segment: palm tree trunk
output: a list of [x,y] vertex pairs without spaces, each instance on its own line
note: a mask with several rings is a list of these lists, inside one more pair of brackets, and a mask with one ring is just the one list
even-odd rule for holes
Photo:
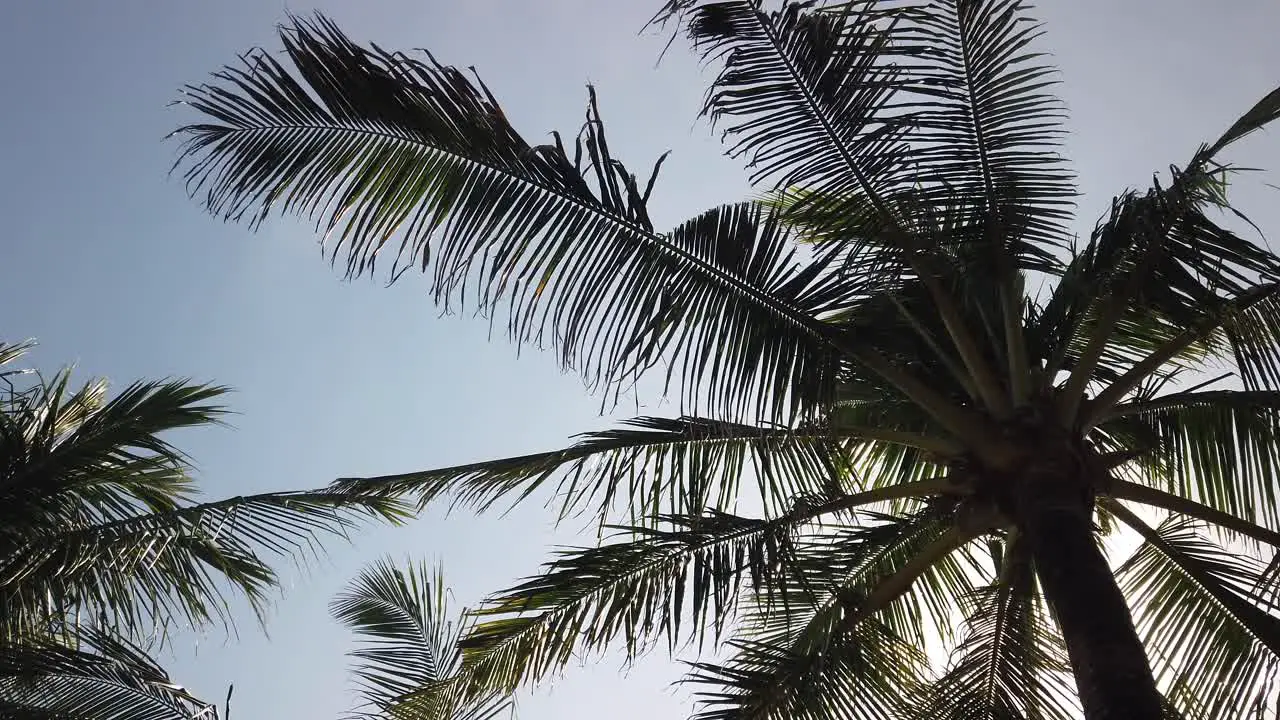
[[1127,605],[1094,536],[1091,498],[1077,483],[1063,482],[1060,474],[1053,482],[1037,482],[1029,477],[1019,503],[1019,524],[1028,541],[1042,589],[1062,631],[1086,719],[1091,720],[1159,720],[1163,717],[1162,700]]

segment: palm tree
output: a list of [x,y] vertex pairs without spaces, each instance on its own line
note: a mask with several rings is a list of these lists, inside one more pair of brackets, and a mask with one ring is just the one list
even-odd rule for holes
[[176,686],[146,652],[162,645],[171,630],[231,623],[229,600],[240,596],[261,616],[277,579],[270,557],[301,559],[323,535],[346,532],[365,515],[396,521],[403,515],[396,501],[354,498],[330,491],[274,493],[197,503],[188,459],[164,437],[171,430],[215,424],[226,411],[216,403],[225,388],[182,381],[138,382],[109,398],[105,381],[93,380],[75,388],[65,368],[48,379],[26,370],[6,370],[30,348],[30,343],[0,345],[0,520],[0,718],[92,718],[96,720],[162,720],[216,716],[216,709]]
[[[648,205],[658,166],[643,180],[612,155],[593,92],[578,136],[530,146],[479,79],[430,57],[355,45],[327,18],[295,19],[280,34],[285,56],[256,51],[185,95],[202,120],[179,130],[186,183],[213,215],[257,225],[274,211],[313,218],[352,277],[373,272],[380,254],[392,254],[391,279],[419,266],[441,303],[470,301],[504,318],[513,341],[546,343],[601,391],[617,392],[656,368],[686,416],[636,419],[557,451],[395,476],[338,480],[335,489],[361,496],[448,498],[480,509],[554,488],[562,510],[624,525],[603,544],[561,554],[538,575],[493,597],[463,641],[462,672],[404,701],[447,703],[546,677],[575,653],[619,643],[632,655],[655,642],[714,642],[728,654],[696,663],[690,681],[708,686],[698,718],[1068,718],[1078,700],[1086,718],[1239,717],[1274,695],[1280,628],[1275,611],[1280,513],[1274,481],[1280,420],[1280,257],[1236,231],[1222,151],[1280,114],[1278,90],[1148,188],[1121,192],[1084,242],[1073,239],[1073,177],[1059,154],[1064,116],[1037,48],[1039,31],[1021,0],[863,0],[840,4],[673,0],[654,20],[678,22],[696,50],[721,68],[706,96],[705,115],[723,128],[730,154],[746,159],[764,199],[716,207],[668,231],[653,227]],[[1141,541],[1134,555],[1113,567],[1100,540],[1121,530]],[[1226,365],[1239,389],[1199,382],[1200,372]]]
[[455,675],[461,667],[462,653],[457,641],[471,627],[465,610],[455,614],[449,606],[450,595],[440,569],[415,563],[402,568],[385,558],[369,565],[331,604],[332,615],[356,633],[360,646],[349,654],[357,661],[353,672],[359,684],[363,708],[350,717],[373,720],[493,720],[512,717],[515,703],[509,694],[501,691],[483,694],[445,716],[417,713],[400,700],[418,691],[427,690]]

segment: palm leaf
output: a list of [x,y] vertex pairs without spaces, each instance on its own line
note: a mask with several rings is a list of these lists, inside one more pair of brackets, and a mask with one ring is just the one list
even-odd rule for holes
[[10,620],[26,615],[38,619],[48,612],[88,606],[130,629],[165,627],[175,619],[199,625],[214,619],[229,620],[225,603],[227,581],[261,613],[269,596],[265,592],[277,585],[277,575],[263,558],[263,554],[301,559],[300,553],[319,551],[318,538],[330,534],[345,534],[362,514],[396,522],[405,517],[397,502],[382,498],[359,498],[328,492],[288,492],[262,494],[187,506],[160,513],[145,513],[104,523],[32,529],[10,542],[0,557],[0,588]]
[[192,194],[203,196],[212,213],[258,223],[273,209],[314,217],[333,239],[332,254],[346,254],[348,274],[370,272],[383,246],[400,238],[392,278],[402,265],[430,270],[438,301],[474,301],[487,310],[508,311],[510,336],[521,341],[548,341],[558,346],[563,363],[581,370],[594,384],[620,382],[664,359],[683,373],[690,394],[740,410],[751,400],[777,411],[818,401],[829,393],[839,367],[826,327],[816,318],[846,301],[850,291],[817,261],[801,267],[789,249],[786,229],[755,205],[733,205],[710,211],[665,235],[654,230],[646,207],[650,186],[643,187],[610,153],[593,94],[586,123],[571,153],[558,137],[553,146],[530,146],[515,132],[486,88],[450,66],[357,46],[324,18],[296,20],[281,34],[292,69],[265,53],[252,54],[244,66],[217,72],[215,84],[189,88],[187,102],[208,120],[177,131],[186,139],[181,159]]
[[874,20],[883,20],[885,16],[860,17],[854,12],[816,13],[800,3],[786,3],[778,12],[766,12],[756,2],[689,3],[682,21],[696,48],[708,59],[724,58],[724,67],[708,92],[704,112],[714,122],[733,121],[724,131],[731,154],[747,156],[755,181],[769,180],[779,186],[800,186],[833,195],[866,197],[872,212],[886,213],[884,196],[900,185],[908,159],[899,141],[904,128],[877,122],[891,100],[895,73],[882,62],[891,51],[892,31],[876,27]]
[[[762,580],[784,564],[789,535],[803,519],[756,520],[718,512],[697,516],[664,517],[666,529],[626,528],[635,540],[563,552],[541,574],[495,596],[474,613],[481,621],[461,639],[462,659],[459,674],[418,695],[413,704],[425,708],[449,706],[492,689],[513,690],[522,683],[544,677],[563,666],[575,653],[596,651],[620,639],[631,657],[643,650],[646,637],[665,635],[671,647],[680,642],[684,632],[696,637],[719,634],[745,577]],[[682,625],[685,614],[692,620]]]
[[1264,574],[1264,564],[1246,555],[1234,554],[1196,534],[1195,525],[1184,520],[1168,520],[1155,529],[1115,502],[1110,504],[1111,511],[1146,540],[1117,573],[1134,610],[1135,620],[1151,652],[1159,678],[1175,687],[1175,703],[1186,697],[1194,705],[1220,709],[1216,717],[1242,717],[1258,701],[1274,702],[1274,692],[1265,681],[1275,673],[1280,656],[1280,620],[1258,604],[1262,600],[1254,591]]
[[90,628],[80,628],[78,648],[56,645],[44,640],[0,644],[0,715],[15,720],[203,720],[217,720],[217,708],[197,700],[171,681],[165,672],[139,648],[110,633]]
[[[771,14],[752,2],[678,3],[690,36],[706,57],[723,57],[726,66],[709,91],[705,111],[713,120],[732,119],[724,134],[732,140],[730,153],[748,155],[757,179],[818,191],[807,202],[813,210],[839,207],[845,234],[829,240],[845,245],[858,244],[858,260],[875,273],[893,265],[875,248],[917,251],[969,242],[986,245],[993,236],[1007,239],[996,253],[969,254],[1006,281],[1013,267],[1055,267],[1052,249],[1065,247],[1062,225],[1074,191],[1056,153],[1060,104],[1044,92],[1050,70],[1032,63],[1039,55],[1026,49],[1037,35],[1020,2],[941,2],[886,3],[858,2],[814,9],[813,3],[787,3]],[[915,213],[945,206],[961,207],[959,226],[970,228],[1000,223],[967,236],[916,238]]]
[[35,346],[35,340],[28,340],[14,343],[10,342],[0,341],[0,365],[6,365],[21,358]]
[[911,135],[914,160],[939,201],[953,203],[962,195],[987,227],[988,236],[1012,244],[988,255],[988,271],[1005,274],[1012,268],[998,266],[1001,257],[1038,257],[1050,266],[1055,263],[1052,252],[1066,247],[1066,219],[1076,191],[1057,151],[1061,135],[1062,103],[1046,91],[1055,84],[1053,68],[1037,64],[1042,55],[1032,49],[1040,28],[1026,16],[1027,3],[1020,0],[937,0],[900,12],[916,44],[908,74],[912,81],[912,91],[928,98],[926,108],[912,118],[919,129]]
[[[831,627],[819,646],[802,650],[764,641],[736,640],[730,643],[736,655],[726,664],[695,662],[689,680],[719,686],[720,690],[701,693],[698,701],[703,709],[694,716],[698,720],[760,720],[794,718],[806,720],[837,717],[852,720],[869,720],[883,717],[881,709],[899,704],[902,688],[915,679],[918,661],[912,648],[874,621],[865,621],[849,627]],[[776,682],[784,674],[790,682],[780,687]]]
[[[107,401],[107,385],[101,380],[91,381],[75,392],[69,392],[70,373],[64,370],[42,386],[43,392],[5,408],[0,448],[7,465],[6,482],[36,503],[47,494],[84,487],[95,488],[150,464],[185,464],[185,456],[160,435],[181,428],[216,424],[226,412],[224,407],[209,402],[227,393],[226,388],[177,380],[133,383]],[[85,490],[84,499],[92,502],[92,507],[109,517],[116,504],[111,498],[95,495],[93,490]],[[159,495],[144,495],[141,500],[153,502],[156,510],[171,508]]]
[[[928,108],[938,106],[936,98],[912,94],[914,86],[908,67],[922,53],[921,34],[941,43],[951,38],[935,37],[938,26],[913,24],[917,9],[851,2],[829,11],[811,10],[811,3],[785,3],[778,12],[765,12],[757,2],[681,3],[689,36],[706,57],[724,58],[724,68],[708,93],[705,112],[714,121],[729,118],[730,153],[749,156],[756,180],[815,191],[805,203],[810,211],[842,218],[831,247],[845,256],[844,271],[850,285],[884,284],[868,276],[913,273],[924,283],[984,406],[1000,415],[1011,409],[974,322],[965,316],[957,289],[943,284],[944,277],[990,277],[976,266],[969,271],[948,266],[957,248],[988,236],[979,225],[980,208],[950,186],[945,162],[937,177],[916,163],[916,145],[935,145],[947,120],[935,119],[932,137],[926,132]],[[1000,277],[1013,289],[1013,269],[1042,266],[1050,255],[1025,242],[1003,248]],[[959,219],[962,232],[940,236],[931,231],[944,204],[933,202],[939,193],[948,194],[958,211],[946,206],[946,215]],[[853,352],[854,356],[882,375],[883,366]]]
[[[1061,368],[1073,353],[1077,361],[1066,398],[1070,415],[1099,361],[1114,370],[1103,354],[1138,350],[1128,343],[1133,337],[1151,342],[1154,318],[1174,331],[1205,322],[1233,300],[1252,292],[1259,282],[1275,278],[1280,272],[1280,257],[1220,225],[1210,215],[1225,212],[1243,217],[1226,199],[1226,178],[1231,168],[1216,162],[1215,155],[1230,143],[1276,119],[1278,90],[1259,102],[1213,145],[1202,145],[1185,168],[1172,167],[1168,187],[1157,182],[1143,194],[1130,191],[1114,199],[1110,214],[1101,222],[1083,251],[1075,254],[1034,332],[1050,351],[1045,357],[1052,371]],[[1224,330],[1196,338],[1179,352],[1218,353],[1229,348],[1249,389],[1280,378],[1280,329],[1274,321],[1274,302],[1269,301],[1247,313],[1213,319],[1212,325]],[[1127,323],[1142,327],[1139,334],[1116,333]]]
[[370,717],[415,718],[446,717],[450,720],[488,720],[512,712],[514,701],[506,694],[492,693],[442,715],[420,715],[402,702],[405,696],[449,677],[459,669],[461,657],[457,642],[466,625],[449,607],[449,596],[441,571],[420,564],[399,568],[386,558],[367,567],[331,604],[331,613],[355,632],[362,645],[349,654],[358,662],[354,672],[360,682],[364,701],[373,711]]
[[137,382],[110,398],[104,380],[90,381],[73,391],[69,371],[63,370],[47,380],[32,374],[0,403],[0,562],[0,598],[6,635],[37,631],[67,615],[87,610],[128,631],[156,632],[176,620],[200,624],[216,618],[227,619],[223,606],[228,582],[259,610],[276,575],[261,557],[264,553],[299,558],[298,551],[313,551],[321,534],[347,532],[361,514],[396,521],[404,516],[396,500],[321,492],[264,494],[193,505],[194,487],[187,458],[166,439],[172,430],[216,423],[225,411],[213,401],[227,392],[224,388],[181,381]]
[[938,510],[926,510],[907,517],[881,516],[861,527],[828,526],[828,533],[796,540],[786,571],[749,596],[739,632],[729,644],[732,655],[724,662],[694,662],[686,682],[711,687],[699,693],[701,709],[697,720],[761,720],[768,718],[883,717],[882,710],[902,704],[907,689],[918,682],[926,660],[920,650],[921,604],[928,604],[931,582],[922,582],[869,616],[865,604],[880,586],[943,532]]
[[[577,654],[595,652],[617,641],[634,658],[655,638],[665,637],[669,651],[684,641],[718,639],[746,589],[765,595],[801,561],[792,552],[792,535],[825,515],[849,510],[842,497],[824,503],[813,499],[798,499],[791,514],[775,519],[749,519],[721,512],[662,518],[665,528],[635,527],[621,529],[634,539],[587,549],[564,551],[542,574],[495,596],[474,613],[481,621],[461,639],[462,659],[460,672],[417,694],[405,705],[433,713],[496,688],[507,691],[555,672]],[[882,529],[870,534],[886,546],[895,534]],[[868,543],[862,550],[865,559],[877,548]]]
[[332,485],[333,491],[365,496],[416,496],[422,505],[444,496],[454,496],[455,501],[484,511],[507,497],[517,502],[554,483],[562,518],[584,510],[604,522],[621,504],[630,523],[641,525],[662,514],[697,514],[708,508],[728,508],[745,490],[743,483],[754,477],[765,509],[777,513],[797,495],[826,493],[847,488],[849,443],[917,445],[935,450],[946,449],[893,406],[883,404],[848,410],[826,422],[794,428],[748,425],[691,417],[674,419],[648,417],[629,420],[619,429],[585,434],[579,443],[561,450],[425,471],[377,477],[340,479]]
[[1098,429],[1116,440],[1117,446],[1142,452],[1124,471],[1136,482],[1150,485],[1271,529],[1280,528],[1280,513],[1273,480],[1280,461],[1274,439],[1280,431],[1280,393],[1269,391],[1201,391],[1170,394],[1146,400],[1140,399],[1117,406],[1111,419],[1101,424]]
[[1015,718],[1070,720],[1078,711],[1069,680],[1069,668],[1058,638],[1049,625],[1035,591],[1035,583],[1028,557],[1015,540],[1004,556],[1005,564],[998,583],[976,594],[969,609],[966,638],[955,650],[945,675],[927,687],[920,700],[900,716],[925,720],[1002,720]]

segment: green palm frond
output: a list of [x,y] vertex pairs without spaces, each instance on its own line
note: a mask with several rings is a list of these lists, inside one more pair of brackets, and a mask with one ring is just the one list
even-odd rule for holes
[[61,645],[42,639],[0,644],[0,716],[14,720],[217,720],[217,707],[198,701],[177,684],[142,650],[112,633],[88,627],[78,629],[76,647]]
[[[757,2],[684,2],[681,12],[690,37],[707,58],[724,58],[724,69],[709,91],[705,111],[714,121],[732,121],[725,131],[731,153],[747,156],[756,180],[818,191],[804,203],[815,211],[838,208],[844,232],[827,237],[830,242],[859,249],[856,260],[873,274],[920,265],[921,258],[890,258],[890,254],[953,247],[957,241],[982,245],[999,236],[1005,256],[1014,264],[998,267],[998,252],[968,253],[969,271],[983,268],[1008,282],[1013,266],[1051,268],[1058,264],[1051,249],[1065,247],[1064,219],[1074,191],[1055,151],[1061,134],[1059,102],[1045,92],[1051,70],[1034,64],[1037,54],[1027,49],[1037,31],[1025,18],[1021,2],[846,3],[818,9],[811,3],[786,3],[777,12],[765,12]],[[979,229],[976,233],[923,237],[916,222],[919,213],[946,205],[960,208],[958,226]],[[1022,112],[1006,112],[1012,104]]]
[[1280,346],[1280,336],[1274,333],[1280,326],[1275,317],[1280,297],[1280,283],[1268,282],[1253,287],[1231,298],[1206,303],[1203,313],[1171,339],[1126,369],[1114,380],[1105,385],[1095,398],[1091,399],[1078,424],[1080,432],[1088,433],[1119,404],[1129,398],[1143,396],[1154,381],[1157,388],[1174,375],[1167,370],[1172,366],[1173,374],[1182,369],[1177,363],[1177,357],[1197,344],[1211,339],[1218,333],[1236,336],[1248,336],[1249,348],[1236,343],[1233,348],[1238,359],[1249,352],[1263,361]]
[[612,641],[622,641],[632,657],[645,649],[648,637],[663,635],[673,648],[683,637],[702,638],[719,634],[744,582],[763,580],[785,565],[790,535],[806,515],[798,509],[799,517],[771,520],[745,518],[723,513],[665,518],[665,529],[626,528],[636,539],[584,549],[563,551],[541,574],[496,595],[474,613],[479,622],[461,638],[461,671],[415,699],[418,706],[428,707],[468,700],[490,689],[513,690],[523,682],[541,678],[561,668],[575,653],[599,651]]
[[1117,374],[1177,338],[1187,327],[1208,322],[1212,328],[1178,350],[1173,357],[1200,368],[1208,357],[1231,355],[1251,389],[1264,379],[1270,382],[1275,371],[1274,303],[1268,300],[1244,313],[1221,314],[1234,299],[1250,294],[1261,280],[1280,275],[1280,257],[1217,225],[1194,196],[1158,186],[1144,195],[1131,193],[1118,199],[1054,292],[1041,321],[1040,337],[1054,360],[1073,369],[1072,398],[1079,395],[1100,370]]
[[[917,678],[919,661],[915,650],[874,621],[864,621],[854,625],[829,627],[819,643],[802,648],[743,638],[730,642],[734,656],[726,663],[695,662],[688,680],[719,687],[699,694],[700,711],[694,716],[697,720],[762,720],[847,718],[851,720],[873,720],[883,717],[883,709],[900,704],[902,690]],[[779,686],[779,678],[790,681]]]
[[[963,0],[936,0],[903,15],[905,25],[914,26],[910,89],[928,99],[926,109],[911,118],[920,128],[912,135],[914,159],[939,200],[953,203],[958,193],[980,214],[991,236],[1025,244],[1007,249],[1013,257],[1037,257],[1050,268],[1058,263],[1049,250],[1066,246],[1068,212],[1076,191],[1059,154],[1064,110],[1060,101],[1048,92],[1055,83],[1053,68],[1038,63],[1044,55],[1034,49],[1041,27],[1026,16],[1028,4],[1022,0],[975,2]],[[991,261],[1001,255],[994,253],[986,261],[991,272],[999,273],[1003,270]]]
[[1223,391],[1174,393],[1147,400],[1137,400],[1117,406],[1112,417],[1098,428],[1120,446],[1142,451],[1129,465],[1118,470],[1119,475],[1169,492],[1274,530],[1280,528],[1280,502],[1273,482],[1280,460],[1275,440],[1280,434],[1280,391]]
[[1183,520],[1168,520],[1155,529],[1121,506],[1113,503],[1110,507],[1120,520],[1138,532],[1145,542],[1117,573],[1134,609],[1135,620],[1151,652],[1156,671],[1175,689],[1174,702],[1210,708],[1231,708],[1238,713],[1261,700],[1273,705],[1275,692],[1266,681],[1275,675],[1280,658],[1280,620],[1271,611],[1271,604],[1255,592],[1265,573],[1265,564],[1246,555],[1230,553],[1196,533],[1196,524]]
[[598,383],[622,382],[661,359],[707,381],[702,400],[728,403],[727,411],[741,410],[749,398],[779,410],[828,396],[840,365],[819,316],[849,300],[850,290],[817,262],[802,266],[790,248],[786,230],[756,205],[735,205],[711,210],[668,233],[655,232],[646,209],[653,178],[644,188],[610,153],[593,94],[583,131],[572,145],[529,146],[513,129],[484,85],[437,61],[358,47],[326,19],[296,19],[281,35],[292,69],[263,52],[215,75],[217,84],[189,88],[186,102],[211,120],[180,129],[188,185],[216,215],[259,222],[273,209],[315,218],[333,240],[332,254],[346,254],[348,274],[369,273],[386,243],[399,242],[392,277],[415,264],[430,273],[438,300],[473,301],[490,310],[508,311],[510,336],[520,341],[551,341],[565,362]]
[[25,340],[27,341],[15,342],[0,341],[0,366],[9,364],[25,356],[35,345],[34,340]]
[[724,59],[724,68],[709,90],[704,111],[715,123],[731,122],[724,130],[731,154],[747,157],[755,180],[787,187],[798,186],[820,191],[825,195],[866,198],[868,211],[890,220],[887,196],[904,185],[910,157],[902,143],[905,125],[882,122],[891,102],[896,72],[887,64],[895,34],[874,24],[885,16],[868,10],[870,17],[860,17],[854,12],[815,13],[798,3],[789,3],[775,12],[764,11],[757,2],[689,3],[683,23],[691,40],[706,59]]
[[926,618],[933,617],[939,631],[954,618],[951,597],[962,597],[973,591],[971,571],[952,554],[931,558],[928,565],[902,585],[902,570],[929,552],[947,531],[948,508],[936,505],[906,516],[864,515],[861,525],[824,524],[825,532],[796,539],[786,569],[748,596],[737,634],[728,644],[731,655],[723,662],[695,662],[686,682],[711,687],[699,693],[702,709],[696,717],[718,720],[799,717],[885,717],[886,710],[906,702],[908,689],[921,683],[928,659],[923,654]]
[[215,401],[227,392],[224,388],[181,381],[137,382],[111,397],[103,380],[93,380],[73,390],[69,371],[63,369],[46,380],[37,374],[25,376],[0,402],[0,600],[5,635],[26,636],[84,611],[126,632],[161,633],[175,621],[200,625],[214,619],[228,620],[224,602],[229,590],[243,594],[260,610],[277,576],[265,560],[274,555],[299,560],[326,534],[345,534],[362,516],[399,521],[405,514],[396,500],[324,492],[271,493],[204,503],[191,502],[196,490],[187,457],[167,439],[173,430],[217,423],[225,411]]
[[[850,442],[850,459],[848,465],[853,476],[864,487],[886,487],[901,483],[916,482],[927,478],[945,476],[950,472],[946,464],[956,453],[945,445],[877,442],[854,438]],[[843,404],[834,411],[834,422],[840,426],[861,427],[893,427],[902,432],[916,432],[922,437],[949,437],[939,431],[934,422],[908,403],[879,400],[853,400]]]
[[996,584],[977,593],[970,603],[965,640],[956,648],[946,673],[936,682],[929,684],[919,700],[900,716],[925,720],[1003,720],[1007,718],[1034,718],[1038,720],[1071,720],[1078,711],[1069,682],[1069,667],[1059,639],[1050,626],[1035,589],[1035,581],[1027,554],[1019,549],[1016,539],[1004,554],[1004,566]]
[[547,486],[555,487],[562,518],[585,510],[603,522],[622,506],[628,522],[639,525],[665,514],[697,514],[708,508],[728,508],[747,488],[743,485],[754,476],[765,509],[779,513],[795,496],[858,489],[847,484],[850,444],[858,447],[900,444],[944,452],[948,447],[887,405],[849,408],[825,424],[794,428],[749,425],[691,417],[675,418],[644,417],[628,420],[618,429],[584,434],[578,443],[562,450],[397,475],[337,480],[330,489],[355,496],[417,497],[421,505],[449,495],[457,502],[484,511],[505,498],[517,502]]
[[[793,545],[794,534],[828,514],[847,512],[851,507],[841,497],[824,502],[799,499],[790,515],[776,519],[751,519],[719,512],[696,516],[663,517],[665,528],[624,528],[632,540],[565,552],[540,575],[495,596],[474,613],[480,621],[461,638],[461,667],[457,674],[416,695],[407,705],[429,712],[470,700],[490,690],[511,691],[521,684],[553,674],[577,654],[599,651],[613,643],[621,643],[631,658],[646,650],[654,639],[664,636],[669,651],[688,641],[718,640],[743,596],[757,595],[757,616],[775,599],[775,587],[807,563],[811,572],[818,557],[831,557],[831,548],[808,544],[802,558]],[[859,587],[867,594],[866,602],[879,605],[897,600],[900,592],[875,600],[880,583],[894,574],[886,561],[896,553],[909,552],[937,536],[937,513],[931,513],[934,522],[924,532],[906,522],[877,522],[873,529],[844,531],[841,550],[853,566],[845,574],[860,576],[863,585],[849,584],[825,611],[839,610]],[[805,577],[790,581],[807,588],[814,578]]]
[[456,642],[469,626],[461,614],[455,615],[449,606],[449,595],[442,571],[424,565],[397,566],[387,558],[369,565],[331,604],[331,612],[337,619],[356,633],[360,646],[349,654],[358,662],[354,672],[361,685],[363,700],[372,711],[359,716],[422,720],[488,720],[510,714],[514,706],[512,698],[504,693],[482,694],[473,701],[440,714],[424,714],[402,701],[412,693],[449,678],[459,670],[462,656]]
[[[1215,154],[1236,140],[1280,117],[1280,90],[1267,95],[1239,119],[1216,143],[1201,146],[1185,169],[1172,167],[1168,187],[1157,182],[1143,194],[1130,191],[1114,199],[1110,214],[1101,221],[1085,248],[1074,256],[1033,332],[1049,352],[1042,357],[1054,371],[1071,362],[1072,375],[1064,400],[1070,417],[1099,364],[1114,372],[1116,353],[1150,357],[1158,350],[1132,346],[1133,339],[1148,345],[1163,338],[1158,347],[1181,343],[1160,365],[1178,356],[1231,353],[1249,390],[1280,379],[1280,325],[1275,320],[1276,300],[1268,296],[1244,312],[1231,307],[1280,276],[1280,258],[1267,248],[1242,238],[1210,217],[1227,212],[1243,217],[1226,199],[1226,177],[1231,168],[1218,162]],[[1187,338],[1177,332],[1196,326],[1205,326]],[[1125,324],[1142,328],[1139,333],[1124,333]]]
[[[850,285],[878,284],[867,277],[914,273],[926,287],[984,406],[1001,415],[1011,410],[994,368],[1004,365],[1028,369],[1021,334],[1012,332],[1018,318],[1016,268],[1054,268],[1051,250],[1043,246],[1071,193],[1055,157],[1034,151],[1039,144],[1054,144],[1059,131],[1041,122],[1054,116],[1053,103],[1037,93],[1036,68],[1020,68],[1016,50],[1028,40],[1018,26],[1001,21],[1006,12],[983,13],[981,5],[851,3],[815,10],[812,3],[786,3],[774,13],[745,1],[678,4],[690,37],[706,58],[723,59],[724,68],[708,92],[705,113],[715,122],[730,120],[725,132],[732,154],[748,156],[756,180],[815,191],[805,203],[818,212],[842,218],[830,246],[844,257],[843,270]],[[964,317],[959,291],[944,281],[952,276],[985,283],[989,294],[1003,294],[1008,300],[985,328]],[[1026,109],[1033,123],[997,122],[999,109],[988,105],[995,86]],[[943,208],[955,222],[954,232],[935,233],[936,217]],[[998,233],[998,222],[1013,229],[995,249],[982,251]],[[1008,358],[994,365],[985,357],[989,343]],[[1038,231],[1037,242],[1007,241]],[[880,375],[884,367],[852,354]],[[1034,196],[1041,207],[1023,207]],[[941,146],[962,137],[960,146]]]
[[9,619],[91,607],[131,630],[162,626],[178,620],[199,625],[215,619],[229,622],[225,602],[227,581],[261,613],[278,578],[263,556],[303,559],[300,553],[317,552],[321,536],[347,533],[363,515],[397,522],[405,517],[397,502],[381,498],[357,498],[329,492],[284,492],[241,497],[133,516],[103,523],[26,528],[20,540],[13,539],[0,555],[0,591]]
[[160,436],[170,429],[216,422],[221,410],[205,401],[221,394],[223,389],[177,383],[137,383],[108,403],[105,382],[91,381],[73,392],[68,371],[62,371],[47,382],[37,382],[11,398],[0,414],[0,475],[3,479],[4,506],[0,514],[5,529],[0,534],[0,545],[8,556],[36,533],[114,522],[140,514],[171,511],[193,489],[185,470],[186,460]]
[[738,635],[729,644],[730,657],[722,662],[694,662],[686,683],[709,686],[698,694],[701,709],[695,717],[707,720],[798,717],[865,716],[871,708],[892,708],[924,670],[924,657],[916,646],[892,630],[919,622],[912,603],[892,603],[870,620],[865,619],[862,604],[877,584],[892,575],[896,562],[915,553],[937,535],[937,527],[928,516],[908,518],[883,518],[865,528],[836,528],[832,538],[800,541],[788,572],[751,597]]

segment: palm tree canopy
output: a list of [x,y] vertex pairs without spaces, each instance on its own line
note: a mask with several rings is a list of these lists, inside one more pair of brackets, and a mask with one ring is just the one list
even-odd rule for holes
[[74,387],[68,369],[46,378],[32,371],[9,370],[31,343],[0,345],[0,511],[0,703],[4,717],[148,719],[207,717],[213,709],[184,694],[145,653],[164,643],[171,630],[231,622],[229,600],[242,597],[261,615],[277,582],[273,559],[303,560],[325,536],[347,533],[365,518],[399,521],[405,514],[397,501],[386,498],[361,499],[331,491],[276,493],[199,502],[188,458],[167,439],[171,431],[217,423],[226,412],[217,402],[227,389],[177,380],[133,383],[111,397],[102,379]]
[[[469,302],[504,318],[514,341],[544,343],[603,392],[619,392],[643,373],[658,372],[687,415],[639,419],[553,452],[386,477],[340,479],[332,490],[361,497],[450,498],[482,509],[554,488],[564,513],[589,512],[616,531],[601,544],[560,554],[538,575],[491,598],[462,642],[461,672],[417,696],[424,704],[464,700],[547,676],[578,652],[617,644],[636,654],[656,640],[716,642],[727,658],[694,664],[690,680],[708,687],[698,717],[732,720],[776,718],[1067,718],[1078,712],[1069,674],[1074,671],[1085,711],[1097,715],[1086,665],[1108,662],[1083,635],[1066,570],[1086,572],[1119,602],[1107,616],[1140,639],[1160,691],[1145,707],[1193,718],[1243,717],[1273,696],[1280,646],[1273,609],[1280,517],[1273,478],[1280,407],[1280,258],[1254,239],[1226,194],[1233,169],[1222,152],[1280,115],[1278,89],[1147,187],[1120,192],[1084,242],[1074,240],[1074,179],[1061,155],[1065,118],[1034,22],[1022,0],[863,0],[847,3],[672,0],[655,21],[677,23],[696,50],[719,67],[704,108],[761,189],[762,199],[717,207],[669,230],[654,227],[648,205],[659,167],[637,176],[614,155],[592,90],[582,131],[533,146],[514,129],[481,80],[433,58],[356,45],[325,17],[295,18],[280,33],[286,56],[256,51],[185,95],[201,120],[182,128],[180,166],[192,194],[218,216],[257,225],[275,211],[313,219],[350,276],[373,273],[382,254],[392,280],[418,267],[442,304]],[[1120,527],[1142,541],[1132,558],[1107,569],[1094,541]],[[1196,384],[1202,373],[1226,367],[1242,389]],[[1085,533],[1053,548],[1054,522]],[[942,667],[919,649],[937,641],[948,650]]]

